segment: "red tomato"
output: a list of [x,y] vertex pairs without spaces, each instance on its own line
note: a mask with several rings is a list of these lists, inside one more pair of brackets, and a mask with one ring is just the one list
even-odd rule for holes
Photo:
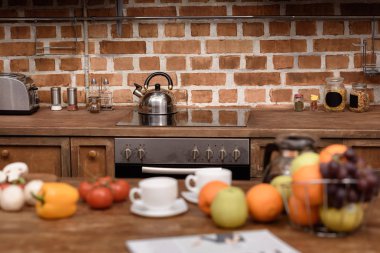
[[94,184],[84,181],[82,182],[81,182],[78,188],[79,194],[81,198],[85,201],[86,201],[86,197],[89,192],[94,186]]
[[101,177],[97,179],[98,180],[96,181],[102,185],[109,185],[112,181],[113,180],[112,177],[108,176],[104,176],[106,177]]
[[120,202],[124,201],[128,198],[129,194],[130,187],[127,181],[120,179],[112,182],[111,182],[110,186],[113,196],[114,202]]
[[100,187],[96,187],[89,191],[87,195],[86,196],[86,200],[90,207],[94,209],[105,209],[111,207],[111,206],[113,202],[113,198],[111,190],[107,187],[103,186],[98,186]]

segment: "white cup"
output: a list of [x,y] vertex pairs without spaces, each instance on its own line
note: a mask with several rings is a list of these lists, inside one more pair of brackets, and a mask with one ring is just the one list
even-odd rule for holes
[[195,175],[191,174],[186,177],[185,181],[185,185],[188,190],[197,194],[204,185],[211,181],[215,180],[224,182],[229,185],[231,185],[232,175],[231,171],[227,169],[221,169],[217,170],[211,169],[206,169],[202,170],[195,171]]
[[[178,184],[176,179],[168,177],[151,177],[153,178],[142,179],[138,184],[138,188],[132,188],[129,195],[131,202],[142,201],[142,204],[148,208],[157,210],[160,209],[167,209],[174,204],[177,198],[178,194]],[[140,196],[137,199],[136,195]]]

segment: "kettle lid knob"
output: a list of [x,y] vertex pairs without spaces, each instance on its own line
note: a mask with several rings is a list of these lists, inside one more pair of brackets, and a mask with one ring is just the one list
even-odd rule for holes
[[155,91],[160,91],[160,84],[156,83],[158,84],[155,84]]

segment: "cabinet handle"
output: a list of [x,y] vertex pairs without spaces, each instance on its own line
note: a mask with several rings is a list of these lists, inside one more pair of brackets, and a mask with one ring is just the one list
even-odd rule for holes
[[94,150],[92,150],[88,152],[88,156],[92,159],[95,159],[97,156],[97,152]]
[[1,157],[5,158],[9,157],[10,152],[8,151],[10,150],[5,150],[7,149],[1,151]]

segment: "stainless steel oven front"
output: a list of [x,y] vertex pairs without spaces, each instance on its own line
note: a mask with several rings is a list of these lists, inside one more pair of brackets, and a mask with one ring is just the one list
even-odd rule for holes
[[115,176],[121,178],[139,178],[163,175],[168,175],[178,178],[183,178],[188,174],[192,173],[200,169],[212,167],[220,167],[228,169],[232,171],[233,179],[246,180],[250,180],[250,147],[248,138],[115,138]]

